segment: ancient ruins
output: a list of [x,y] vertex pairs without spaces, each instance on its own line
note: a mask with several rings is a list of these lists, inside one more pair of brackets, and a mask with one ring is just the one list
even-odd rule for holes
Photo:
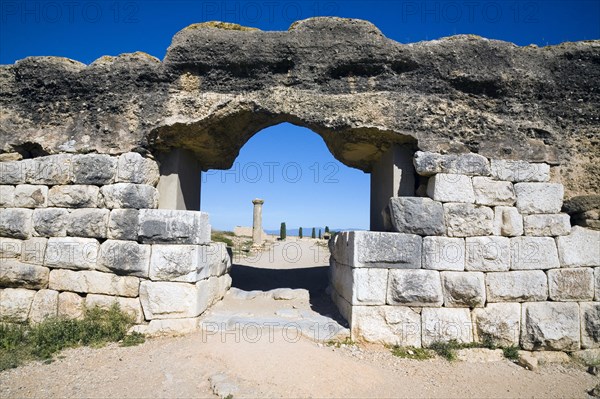
[[229,168],[246,141],[263,128],[286,121],[309,128],[322,137],[333,155],[342,163],[371,174],[371,231],[343,232],[331,239],[331,296],[350,326],[353,339],[418,346],[449,340],[517,345],[530,350],[577,350],[600,346],[600,41],[570,43],[540,48],[462,35],[429,42],[401,44],[385,37],[367,21],[332,18],[314,18],[294,23],[287,32],[266,32],[225,23],[193,24],[176,34],[163,61],[142,53],[105,56],[88,65],[59,57],[31,57],[0,68],[0,316],[5,319],[36,322],[54,314],[78,318],[84,306],[118,303],[134,315],[145,332],[188,331],[198,327],[199,316],[224,296],[231,284],[231,261],[224,244],[211,242],[209,216],[200,211],[200,171]]

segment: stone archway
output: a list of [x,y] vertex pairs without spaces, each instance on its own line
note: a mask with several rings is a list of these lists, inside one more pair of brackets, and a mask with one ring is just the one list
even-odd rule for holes
[[390,226],[385,221],[385,210],[390,198],[396,196],[414,196],[417,188],[412,158],[417,148],[416,140],[410,136],[374,128],[356,128],[336,129],[308,123],[290,115],[273,116],[261,111],[236,111],[223,113],[210,119],[187,123],[180,122],[158,127],[151,132],[148,140],[161,162],[161,180],[158,187],[160,194],[159,208],[198,210],[200,186],[199,172],[211,169],[228,169],[233,163],[243,145],[255,134],[265,128],[284,122],[308,128],[322,137],[332,155],[343,164],[370,173],[372,177],[371,192],[371,230],[389,230]]
[[[562,210],[563,199],[590,195],[570,205],[574,222],[598,228],[600,73],[598,40],[537,48],[466,35],[404,45],[387,38],[367,21],[335,18],[314,18],[294,23],[287,32],[263,32],[225,23],[194,24],[177,33],[162,61],[141,52],[101,58],[89,65],[58,57],[31,57],[0,68],[0,183],[1,187],[0,234],[14,245],[47,244],[49,249],[76,248],[76,257],[50,259],[46,254],[29,263],[20,261],[28,257],[12,247],[10,267],[2,269],[2,302],[25,319],[49,303],[55,314],[62,293],[84,292],[87,300],[119,300],[161,328],[194,327],[198,316],[228,289],[227,258],[219,254],[208,277],[195,268],[182,276],[169,265],[166,275],[149,273],[151,257],[164,247],[163,258],[180,259],[185,245],[192,256],[210,247],[208,216],[202,213],[172,210],[197,208],[199,190],[187,182],[201,169],[228,167],[244,143],[260,129],[283,121],[307,127],[319,134],[338,161],[372,174],[372,230],[388,230],[382,209],[391,197],[413,194],[420,182],[412,172],[413,151],[416,173],[428,180],[428,198],[395,199],[394,232],[348,232],[332,243],[337,267],[336,301],[357,334],[375,340],[426,346],[458,327],[463,343],[490,333],[498,340],[530,349],[576,350],[600,345],[595,333],[600,295],[600,232],[576,226]],[[475,263],[453,264],[435,258],[445,242],[461,248],[473,243]],[[155,155],[162,162],[161,211],[157,206]],[[80,284],[89,274],[103,280],[102,294]],[[91,252],[102,255],[102,246],[127,256],[84,259]],[[541,248],[534,262],[513,248]],[[126,277],[134,278],[131,291],[111,282]],[[560,314],[564,324],[546,323],[548,313]],[[510,331],[499,331],[497,320],[510,320]],[[174,303],[175,292],[186,306],[161,309]],[[47,286],[50,273],[62,289]],[[488,245],[500,250],[490,262]],[[405,322],[410,328],[411,340],[406,340]],[[184,269],[191,264],[185,259],[177,264]],[[64,298],[83,299],[77,293]]]

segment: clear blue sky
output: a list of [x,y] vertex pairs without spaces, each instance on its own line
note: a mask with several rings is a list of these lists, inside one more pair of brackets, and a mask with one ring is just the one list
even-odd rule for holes
[[[262,0],[246,1],[154,1],[76,0],[32,1],[0,0],[0,64],[9,64],[28,56],[51,55],[68,57],[88,64],[102,55],[115,55],[126,52],[143,51],[162,59],[173,35],[191,23],[213,20],[233,22],[266,30],[286,30],[294,20],[321,15],[328,15],[367,19],[377,25],[386,36],[404,43],[435,39],[450,35],[466,33],[513,42],[520,45],[547,45],[568,41],[600,39],[600,1],[594,0],[498,0],[434,1],[404,0],[371,1],[363,0],[338,1],[320,0],[296,1]],[[248,142],[237,159],[241,182],[237,184],[233,175],[210,174],[204,177],[203,210],[210,212],[213,226],[226,230],[237,224],[251,224],[251,201],[256,195],[265,197],[265,228],[277,228],[284,219],[290,227],[320,225],[343,227],[368,228],[368,176],[359,171],[347,169],[332,158],[319,136],[309,131],[286,124],[265,129]],[[289,173],[299,167],[303,176],[293,184],[293,176],[282,177],[282,169],[287,164]],[[325,175],[332,171],[330,162],[335,162],[337,183],[324,182]],[[248,174],[257,169],[253,163],[258,163],[262,168],[263,177],[254,183],[257,177]],[[320,169],[319,179],[314,183],[315,163]],[[275,173],[272,183],[267,175],[271,170]]]

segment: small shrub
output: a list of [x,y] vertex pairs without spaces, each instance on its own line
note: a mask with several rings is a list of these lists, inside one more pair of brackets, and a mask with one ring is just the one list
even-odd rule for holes
[[502,348],[504,357],[512,361],[517,361],[519,357],[518,352],[520,347],[516,346],[508,346],[510,347],[506,347]]
[[460,348],[460,344],[455,340],[452,340],[448,342],[440,342],[440,341],[432,343],[430,349],[434,351],[437,355],[444,358],[449,361],[453,361],[456,360],[456,350]]
[[109,342],[123,341],[126,346],[143,342],[143,334],[126,335],[128,330],[134,322],[132,317],[121,310],[118,304],[115,304],[108,309],[103,309],[96,307],[87,309],[84,318],[80,320],[75,320],[60,318],[50,318],[38,324],[23,325],[15,324],[0,324],[0,371],[18,366],[29,360],[38,360],[51,361],[54,354],[64,349],[81,345],[96,346],[101,346]]
[[401,358],[419,360],[426,360],[432,358],[432,353],[430,350],[423,348],[418,348],[410,346],[406,347],[395,345],[390,348],[391,352],[393,355]]

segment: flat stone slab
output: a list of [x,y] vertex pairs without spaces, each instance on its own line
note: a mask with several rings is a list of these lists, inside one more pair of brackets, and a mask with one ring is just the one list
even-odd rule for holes
[[141,242],[146,243],[194,244],[208,244],[212,238],[210,238],[211,228],[209,222],[209,217],[207,213],[196,211],[170,210],[159,209],[142,209],[139,213],[139,230],[138,235]]
[[390,205],[389,203],[391,221],[395,231],[402,233],[415,234],[423,236],[437,236],[445,234],[446,229],[444,219],[444,213],[442,204],[428,198],[410,197],[395,197],[390,199]]
[[490,163],[487,158],[478,154],[469,153],[467,154],[450,154],[444,155],[436,153],[417,151],[414,158],[414,165],[417,173],[423,176],[429,176],[441,173],[447,173],[482,176],[488,176],[490,173]]
[[446,203],[444,206],[445,218],[448,236],[455,237],[464,237],[485,236],[493,234],[493,226],[494,212],[491,208],[484,206],[479,206],[471,204],[457,203]]
[[392,305],[417,306],[441,306],[443,302],[442,288],[440,274],[438,271],[430,270],[398,270],[394,269],[389,272],[387,295],[387,304]]
[[574,226],[569,235],[557,237],[556,240],[561,267],[600,266],[600,231],[593,230],[577,226]]
[[527,350],[552,350],[573,351],[579,349],[581,340],[580,331],[579,306],[575,303],[543,302],[537,303],[526,303],[522,305],[521,342],[522,347]]
[[516,206],[522,214],[541,214],[545,213],[552,214],[556,214],[561,211],[564,194],[564,189],[562,184],[556,183],[516,183],[514,187],[516,195]]
[[521,304],[517,303],[489,303],[483,308],[477,308],[473,310],[472,315],[474,326],[474,341],[482,343],[491,343],[498,346],[504,347],[515,346],[519,346],[521,312]]
[[488,273],[486,275],[487,302],[520,302],[545,301],[548,297],[548,284],[546,274],[540,270],[533,270],[529,271],[519,271]]
[[421,267],[422,257],[422,238],[417,235],[410,234],[363,231],[340,232],[330,244],[331,253],[337,263],[352,267],[393,268],[406,269],[417,269]]
[[469,343],[473,342],[473,337],[471,315],[469,309],[453,308],[423,308],[421,313],[422,325],[422,347],[430,347],[433,343],[440,342],[448,342],[454,340],[460,343]]
[[421,347],[421,315],[409,307],[399,306],[354,306],[352,309],[352,337],[370,342],[391,345],[413,346],[417,347]]

